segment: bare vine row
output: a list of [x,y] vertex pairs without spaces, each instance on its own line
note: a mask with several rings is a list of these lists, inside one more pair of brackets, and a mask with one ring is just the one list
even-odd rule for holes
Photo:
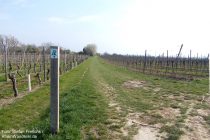
[[127,55],[123,55],[113,54],[114,55],[106,54],[102,55],[101,57],[105,59],[114,64],[118,65],[140,72],[147,74],[151,74],[170,77],[178,79],[188,79],[188,80],[199,77],[204,77],[209,76],[209,56],[205,57],[191,57],[191,55],[188,57],[171,57],[167,55],[166,57],[162,56],[156,56],[158,57],[151,56],[146,54],[146,50],[144,56]]

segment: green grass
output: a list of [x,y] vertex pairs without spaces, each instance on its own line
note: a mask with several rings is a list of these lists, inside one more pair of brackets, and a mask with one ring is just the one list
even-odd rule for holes
[[20,128],[24,128],[28,126],[28,123],[32,123],[38,120],[39,120],[39,118],[49,104],[49,88],[48,90],[49,84],[42,87],[44,88],[42,88],[38,90],[34,93],[24,97],[20,100],[13,104],[0,110],[0,130],[6,129],[10,129],[12,128],[16,129]]
[[[193,96],[194,95],[199,96],[208,93],[208,78],[192,81],[178,81],[174,79],[169,79],[155,76],[147,75],[146,75],[139,73],[132,72],[121,67],[113,67],[113,65],[109,64],[106,62],[102,60],[98,61],[95,61],[94,64],[96,68],[99,72],[100,74],[105,80],[108,83],[118,90],[119,90],[119,100],[124,101],[122,100],[126,100],[123,102],[129,104],[134,104],[136,99],[136,102],[141,103],[138,99],[145,98],[142,102],[143,105],[145,101],[155,99],[153,100],[158,101],[160,96],[166,94],[167,97],[170,94],[176,95],[182,93],[187,95],[189,94]],[[133,80],[135,79],[143,81],[146,81],[146,87],[150,88],[147,90],[141,88],[139,89],[133,89],[129,90],[122,87],[123,82],[127,81],[128,80]],[[151,94],[153,88],[157,87],[157,86],[161,88],[161,92],[157,95],[155,94]],[[141,104],[137,109],[142,107]],[[103,65],[100,64],[102,63]]]
[[[24,97],[20,100],[13,104],[0,110],[0,130],[17,129],[22,129],[35,128],[40,129],[45,132],[39,136],[40,139],[44,138],[65,139],[67,136],[71,139],[80,139],[84,136],[81,134],[81,130],[83,130],[84,134],[94,127],[102,129],[97,133],[102,134],[107,133],[103,127],[103,123],[106,119],[105,109],[106,105],[101,95],[97,93],[92,83],[91,78],[87,71],[84,77],[82,77],[84,72],[89,66],[91,59],[90,59],[79,66],[75,69],[61,76],[60,83],[60,128],[61,128],[59,133],[56,137],[52,137],[49,132],[49,85],[46,85],[35,92],[34,93]],[[96,137],[92,134],[89,134],[85,137]]]
[[167,140],[175,140],[179,139],[180,135],[184,134],[182,133],[184,132],[180,130],[180,127],[177,123],[176,125],[170,126],[166,126],[162,127],[161,131],[164,131],[168,133],[168,137]]
[[[0,80],[0,99],[5,98],[13,97],[14,96],[14,92],[12,86],[12,82],[9,78],[7,83],[6,81],[5,83],[5,76],[3,81]],[[28,91],[28,83],[27,79],[28,80],[26,75],[22,74],[22,77],[18,77],[20,76],[16,75],[16,83],[19,95],[20,94],[21,94]],[[38,78],[34,76],[37,74],[33,73],[32,73],[30,74],[31,78],[31,83],[32,89],[35,87],[40,86],[38,80]],[[40,73],[41,79],[43,83],[44,76],[43,73],[44,72]]]
[[[83,77],[85,78],[83,82],[73,88],[65,89],[65,90],[62,94],[60,108],[60,127],[60,131],[58,135],[54,137],[50,136],[49,129],[49,124],[44,126],[44,129],[45,133],[41,137],[47,138],[56,139],[81,139],[84,137],[90,138],[94,138],[96,137],[93,133],[89,133],[90,130],[96,128],[101,128],[97,130],[98,135],[105,133],[106,133],[106,128],[105,130],[104,123],[106,119],[107,119],[105,109],[106,106],[104,101],[100,94],[97,94],[92,84],[91,83],[90,79]],[[82,130],[84,135],[80,134]],[[46,116],[47,119],[50,116]],[[40,127],[38,124],[38,128]]]
[[[146,113],[151,119],[149,123],[151,124],[160,123],[166,124],[166,122],[173,123],[175,125],[168,128],[167,124],[165,130],[168,134],[168,139],[178,139],[183,133],[181,129],[185,119],[187,118],[185,114],[189,106],[190,102],[185,102],[185,100],[190,101],[196,101],[201,99],[201,95],[205,95],[208,91],[208,86],[209,82],[207,77],[205,78],[195,80],[191,81],[186,81],[167,78],[149,75],[145,75],[140,73],[135,72],[131,72],[131,71],[122,67],[116,66],[118,67],[112,65],[101,59],[93,61],[93,64],[95,68],[94,73],[97,81],[101,80],[113,87],[117,96],[116,100],[123,106],[130,107],[135,111],[142,112]],[[166,107],[170,107],[180,109],[180,114],[181,116],[172,120],[163,119],[159,115],[153,116],[155,115],[150,113],[151,110],[158,110]],[[124,82],[129,80],[134,80],[145,81],[144,88],[140,88],[128,89],[122,86]],[[161,90],[155,93],[153,89],[157,87]],[[175,99],[168,98],[169,95],[174,95]],[[210,109],[209,105],[201,106],[204,107]],[[175,97],[179,97],[184,95],[184,98],[177,98]],[[202,105],[197,105],[198,106]]]
[[2,74],[0,76],[0,82],[6,81],[5,80],[5,76],[6,75]]
[[[0,130],[15,129],[30,129],[35,128],[44,132],[38,135],[38,139],[110,139],[109,131],[120,131],[120,129],[123,125],[116,124],[114,125],[107,119],[118,119],[123,123],[127,114],[128,114],[127,109],[130,108],[134,112],[139,112],[143,113],[150,118],[148,124],[153,124],[160,123],[164,124],[161,131],[167,132],[168,139],[178,139],[183,133],[181,129],[186,118],[186,112],[191,102],[200,100],[200,98],[208,92],[208,78],[199,79],[191,81],[183,81],[155,76],[142,74],[137,72],[133,72],[127,69],[109,63],[99,57],[92,57],[71,71],[61,76],[60,81],[60,130],[58,134],[53,136],[50,134],[49,113],[49,84],[45,84],[39,89],[32,94],[26,96],[11,105],[0,110]],[[163,118],[157,111],[164,108],[170,108],[179,109],[181,116],[176,118],[173,120]],[[127,88],[123,86],[123,83],[130,80],[146,81],[142,88]],[[108,104],[111,98],[116,101],[122,109],[122,112],[118,114],[109,108]],[[203,105],[196,104],[195,107],[200,108],[210,109],[208,104],[204,103]],[[113,89],[108,97],[106,92],[110,90],[109,88]],[[174,124],[170,126],[164,125],[168,122]],[[133,134],[138,131],[133,130],[133,132],[129,132],[129,134]],[[157,87],[161,89],[158,91],[153,90]],[[207,116],[206,120],[209,124],[209,119]],[[174,99],[168,97],[173,95]],[[104,89],[105,85],[109,86]],[[110,137],[114,139],[116,137]],[[183,96],[183,98],[178,98]]]

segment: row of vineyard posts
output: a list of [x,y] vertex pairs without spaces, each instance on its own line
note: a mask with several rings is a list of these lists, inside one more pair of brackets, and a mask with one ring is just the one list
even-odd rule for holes
[[193,79],[193,77],[205,77],[209,76],[209,55],[205,57],[195,57],[191,57],[191,52],[190,50],[190,55],[187,57],[177,57],[169,56],[168,54],[168,50],[166,56],[162,55],[156,56],[151,56],[147,54],[147,51],[145,51],[145,55],[140,56],[132,55],[124,55],[112,54],[114,55],[106,54],[102,55],[102,59],[103,58],[114,64],[122,66],[129,69],[147,74],[151,74],[170,77],[172,78],[183,79]]
[[[5,76],[5,81],[7,82],[11,81],[14,94],[15,98],[18,94],[18,85],[26,84],[26,86],[28,82],[28,90],[30,93],[31,89],[31,84],[35,86],[36,84],[40,85],[50,78],[50,56],[49,51],[46,51],[44,46],[42,50],[43,51],[35,52],[37,53],[13,52],[8,52],[6,48],[4,51],[0,56],[0,75],[1,77]],[[59,71],[60,75],[72,69],[81,63],[88,58],[88,57],[89,56],[80,54],[74,53],[69,52],[71,51],[61,51],[60,58],[60,67]],[[32,79],[32,84],[31,82]]]

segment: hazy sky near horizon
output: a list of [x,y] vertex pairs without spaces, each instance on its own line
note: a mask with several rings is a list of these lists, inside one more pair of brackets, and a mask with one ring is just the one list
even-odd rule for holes
[[40,45],[45,42],[51,42],[74,51],[81,51],[85,45],[89,43],[95,43],[98,47],[98,52],[103,53],[103,52],[123,54],[144,54],[145,49],[149,54],[156,55],[162,54],[169,50],[169,54],[177,55],[177,54],[182,43],[184,44],[182,54],[187,56],[192,49],[192,55],[206,56],[210,51],[210,0],[0,0],[0,34],[7,35],[13,35],[19,40],[24,43],[30,43]]

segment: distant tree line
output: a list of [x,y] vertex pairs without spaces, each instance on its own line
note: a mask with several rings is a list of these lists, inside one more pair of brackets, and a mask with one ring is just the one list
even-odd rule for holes
[[[41,44],[43,45],[38,46],[34,44],[25,44],[20,42],[16,37],[12,36],[8,36],[2,35],[0,33],[0,51],[2,54],[5,50],[6,48],[8,53],[13,52],[17,52],[18,54],[18,52],[22,53],[20,52],[27,53],[38,53],[42,51],[44,46],[45,48],[46,53],[49,53],[50,51],[50,46],[53,46],[54,44],[50,42],[44,43]],[[69,50],[62,48],[61,49],[61,53],[65,51],[67,53],[71,53],[69,52],[74,53]]]
[[97,46],[94,44],[88,44],[83,48],[83,52],[81,53],[92,56],[96,55],[97,51],[95,50],[97,50]]
[[[43,45],[38,46],[34,44],[25,44],[20,42],[17,38],[13,36],[9,36],[3,35],[0,34],[0,53],[6,52],[4,51],[7,50],[7,53],[13,52],[28,53],[38,53],[42,51],[44,46],[45,48],[46,53],[49,53],[50,51],[50,46],[53,46],[54,44],[50,42],[44,43],[41,44]],[[87,55],[92,56],[96,55],[97,51],[97,46],[94,44],[88,44],[82,49],[84,50],[77,53],[82,54],[83,54]],[[61,53],[65,52],[68,53],[76,53],[69,50],[62,48],[60,49]]]

